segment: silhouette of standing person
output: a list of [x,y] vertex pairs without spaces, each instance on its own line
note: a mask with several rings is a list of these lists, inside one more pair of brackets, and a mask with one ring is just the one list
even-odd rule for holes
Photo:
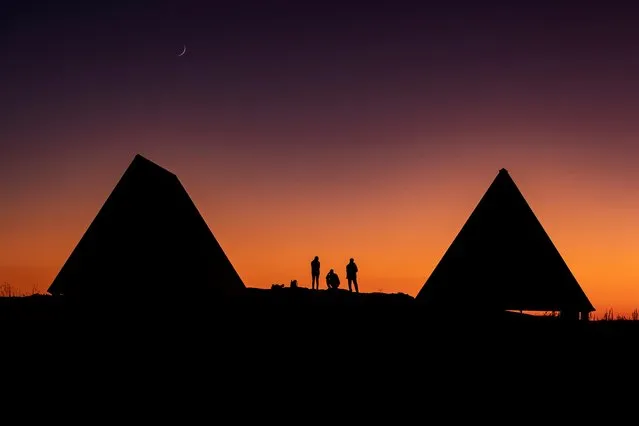
[[340,281],[338,276],[334,271],[332,268],[326,276],[326,282],[328,289],[337,290],[340,284]]
[[319,258],[320,257],[316,256],[315,257],[311,262],[312,285],[312,289],[319,289],[320,264]]
[[353,258],[350,258],[350,260],[346,267],[346,275],[348,282],[349,291],[353,292],[352,291],[352,285],[354,286],[356,294],[358,293],[358,289],[357,276],[358,268],[355,263]]

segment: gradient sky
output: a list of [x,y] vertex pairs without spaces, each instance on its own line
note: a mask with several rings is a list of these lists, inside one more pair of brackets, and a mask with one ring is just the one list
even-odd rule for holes
[[[625,314],[639,307],[639,9],[630,2],[488,1],[403,2],[185,1],[36,2],[4,0],[0,24],[0,225],[0,279],[25,292],[45,291],[136,153],[140,153],[178,175],[247,286],[264,287],[296,279],[310,288],[310,260],[320,255],[323,274],[333,267],[342,277],[349,256],[359,264],[360,290],[417,293],[501,167],[506,167],[601,316],[608,307]],[[177,56],[186,44],[186,55]]]

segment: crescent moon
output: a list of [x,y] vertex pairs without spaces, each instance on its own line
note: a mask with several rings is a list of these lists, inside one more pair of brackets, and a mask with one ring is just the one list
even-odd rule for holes
[[183,51],[176,56],[180,57],[183,56],[185,53],[187,49],[185,44],[184,46],[183,49]]

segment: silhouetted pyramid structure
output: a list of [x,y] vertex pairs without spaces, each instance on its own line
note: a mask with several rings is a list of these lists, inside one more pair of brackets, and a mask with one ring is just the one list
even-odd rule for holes
[[506,169],[502,168],[416,297],[416,301],[423,302],[433,307],[472,310],[506,310],[559,311],[574,318],[579,313],[592,312],[594,308]]
[[137,154],[48,289],[49,293],[73,297],[82,296],[119,297],[123,298],[141,296],[155,297],[162,295],[172,297],[237,291],[245,288],[244,284],[179,180],[177,176]]

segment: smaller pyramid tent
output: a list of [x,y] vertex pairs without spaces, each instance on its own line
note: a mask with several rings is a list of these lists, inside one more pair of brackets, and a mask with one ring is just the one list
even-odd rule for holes
[[460,309],[475,311],[488,310],[558,311],[574,316],[595,310],[555,246],[505,168],[502,168],[416,297],[416,301],[425,303],[435,308]]
[[246,287],[176,175],[137,154],[47,290],[52,294],[72,297],[91,296],[107,297],[111,296],[124,297],[168,295],[169,297],[237,291]]

